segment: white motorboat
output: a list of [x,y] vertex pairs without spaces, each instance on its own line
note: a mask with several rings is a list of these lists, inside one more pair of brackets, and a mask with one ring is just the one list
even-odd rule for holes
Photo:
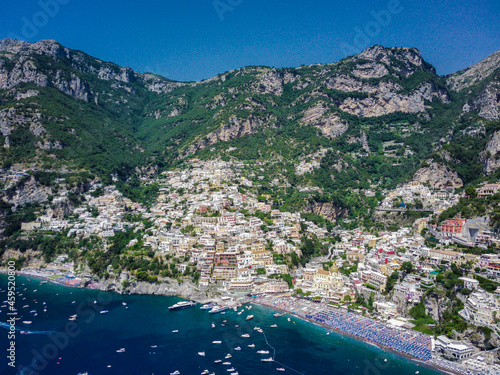
[[173,310],[184,309],[192,307],[196,304],[196,302],[190,301],[181,301],[169,307],[169,310]]
[[208,312],[211,314],[225,312],[223,311],[228,310],[228,307],[226,306],[215,306]]

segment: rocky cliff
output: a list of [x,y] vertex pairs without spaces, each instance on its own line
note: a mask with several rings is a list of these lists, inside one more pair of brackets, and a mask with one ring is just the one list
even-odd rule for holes
[[480,158],[484,165],[484,169],[486,174],[490,174],[498,168],[500,167],[500,131],[496,131],[487,142],[485,150],[480,154]]
[[437,163],[433,161],[430,161],[427,166],[423,167],[417,171],[413,177],[414,180],[424,184],[428,184],[433,187],[438,188],[459,188],[463,186],[463,181],[459,177],[457,173],[452,171],[451,169],[441,164]]
[[333,222],[341,218],[346,218],[349,213],[347,209],[336,206],[329,202],[314,202],[307,205],[303,210],[304,212],[313,213],[317,214],[330,221]]

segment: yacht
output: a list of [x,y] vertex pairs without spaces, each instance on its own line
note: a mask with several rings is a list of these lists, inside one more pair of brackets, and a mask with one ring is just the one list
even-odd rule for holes
[[270,362],[274,361],[272,357],[269,358],[261,359],[262,362]]
[[249,344],[248,347],[250,348],[254,348],[255,346],[255,344]]
[[205,356],[205,352],[198,352],[198,355],[201,356]]
[[224,311],[228,309],[228,307],[226,306],[216,306],[212,308],[209,312],[210,314],[219,313]]
[[193,307],[196,303],[192,301],[181,301],[169,307],[169,310],[185,309],[188,308]]
[[122,348],[115,351],[118,353],[122,353],[125,352],[125,348]]
[[244,334],[240,336],[246,338],[250,337],[250,335],[248,334]]
[[235,347],[234,350],[236,351],[240,351],[241,349],[241,347],[237,346],[239,347]]
[[258,354],[269,354],[269,351],[261,350],[257,351]]
[[254,317],[254,315],[248,315],[246,318],[247,321],[253,319]]
[[206,304],[205,304],[200,307],[200,309],[205,310],[209,310],[215,307],[216,305],[217,307],[217,303],[213,302],[211,302]]
[[223,342],[221,341],[212,341],[213,344],[220,344]]

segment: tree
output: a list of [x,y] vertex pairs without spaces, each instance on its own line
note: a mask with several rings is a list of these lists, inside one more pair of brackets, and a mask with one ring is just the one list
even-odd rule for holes
[[409,261],[403,263],[401,268],[404,272],[408,274],[412,272],[413,270],[413,264]]
[[344,295],[344,302],[351,302],[352,300],[352,299],[350,295],[346,295],[345,297]]
[[469,186],[465,188],[465,194],[471,198],[473,198],[477,197],[477,193],[476,189],[473,186]]

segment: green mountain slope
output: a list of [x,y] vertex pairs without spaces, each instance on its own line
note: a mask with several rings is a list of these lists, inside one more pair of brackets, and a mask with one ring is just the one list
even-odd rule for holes
[[374,46],[357,55],[332,64],[279,69],[251,66],[224,73],[205,81],[185,83],[174,82],[153,74],[142,74],[64,47],[54,41],[48,40],[32,44],[8,39],[0,41],[0,143],[0,159],[5,165],[21,162],[53,167],[68,166],[107,175],[115,173],[124,178],[141,168],[165,168],[188,157],[235,159],[262,164],[264,183],[314,185],[329,189],[388,187],[409,178],[431,159],[455,172],[464,183],[494,173],[500,165],[495,163],[496,142],[494,136],[499,126],[498,108],[499,66],[498,52],[467,70],[445,77],[438,76],[416,49]]

